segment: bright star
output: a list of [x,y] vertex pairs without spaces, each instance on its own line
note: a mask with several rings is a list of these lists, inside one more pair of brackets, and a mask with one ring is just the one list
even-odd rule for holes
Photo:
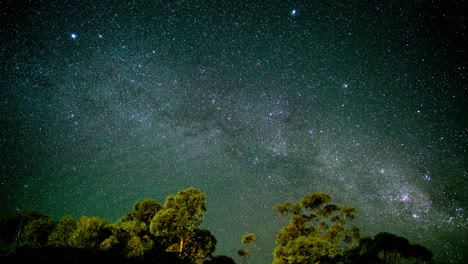
[[290,13],[291,16],[295,16],[297,14],[297,10],[295,9],[293,9]]
[[78,35],[74,33],[73,32],[70,36],[73,40],[77,39]]

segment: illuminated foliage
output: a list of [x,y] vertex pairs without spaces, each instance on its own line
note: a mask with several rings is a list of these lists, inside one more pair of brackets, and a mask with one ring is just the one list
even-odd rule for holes
[[[201,224],[206,211],[205,204],[206,197],[204,193],[194,188],[188,188],[188,189],[180,191],[175,195],[168,196],[166,200],[163,208],[158,211],[152,220],[150,226],[150,232],[155,236],[164,240],[167,245],[167,251],[174,252],[178,252],[179,257],[185,260],[190,259],[196,263],[202,263],[201,259],[204,259],[210,252],[211,244],[213,244],[213,251],[215,242],[212,238],[211,233],[202,231],[196,228]],[[196,247],[202,251],[193,252],[190,247]],[[204,245],[201,243],[209,243]]]
[[60,219],[48,238],[48,246],[55,247],[68,247],[72,246],[71,238],[73,234],[77,228],[77,220],[72,216],[68,215],[64,216]]
[[255,234],[251,233],[247,234],[242,237],[242,239],[241,243],[244,244],[249,244],[253,242],[256,238]]
[[[206,211],[205,204],[206,197],[204,193],[194,188],[189,188],[167,197],[163,207],[152,199],[145,199],[136,203],[131,211],[115,223],[111,224],[101,218],[83,216],[77,221],[73,216],[67,215],[55,222],[51,217],[32,211],[17,212],[0,218],[0,256],[11,256],[31,252],[37,255],[38,250],[44,248],[49,257],[56,258],[61,255],[64,263],[91,260],[95,258],[110,257],[116,260],[122,259],[142,263],[158,261],[158,263],[221,264],[233,264],[234,260],[226,256],[213,256],[217,241],[209,230],[200,229]],[[433,263],[433,253],[423,246],[410,244],[408,239],[384,232],[377,234],[374,238],[362,237],[359,228],[347,225],[355,218],[356,208],[332,204],[330,195],[323,193],[313,193],[306,196],[297,204],[287,203],[274,206],[281,215],[289,215],[289,223],[277,234],[273,264],[306,263]],[[241,242],[243,247],[236,252],[246,264],[251,254],[249,247],[255,246],[256,235],[251,232],[242,236]]]
[[47,242],[47,236],[51,231],[55,224],[50,217],[35,211],[18,211],[14,213],[0,217],[0,255],[8,255],[14,253],[17,248],[38,248],[44,246]]
[[[243,245],[247,244],[251,244],[255,241],[256,237],[256,235],[252,233],[249,233],[244,235],[243,234],[241,242]],[[242,258],[244,264],[249,262],[247,261],[250,256],[250,251],[247,249],[242,248],[237,251],[238,255]]]
[[126,258],[136,258],[141,259],[146,257],[154,251],[157,250],[154,238],[150,233],[149,228],[151,220],[154,216],[162,207],[162,206],[153,199],[148,198],[140,201],[134,204],[132,211],[129,212],[116,223],[112,225],[112,234],[104,241],[100,244],[100,250],[125,257]]
[[275,205],[274,207],[281,215],[282,213],[282,215],[291,211],[293,205],[292,204],[288,202],[289,203],[279,204]]
[[137,236],[130,236],[130,238],[126,241],[126,245],[124,249],[124,254],[126,257],[133,258],[142,258],[149,252],[153,249],[154,243],[152,239],[147,235],[141,237]]
[[47,216],[35,211],[19,211],[12,214],[7,215],[0,217],[0,239],[5,243],[17,243],[18,240],[22,232],[22,229],[31,221],[37,219],[43,218]]
[[[99,247],[99,252],[103,252],[110,256],[119,257],[126,259],[131,259],[137,261],[143,261],[155,258],[163,258],[160,253],[164,250],[158,246],[157,240],[149,233],[149,229],[145,223],[134,220],[130,221],[123,221],[121,220],[116,223],[108,226],[111,231],[111,235],[104,240]],[[171,260],[175,260],[174,256]]]
[[149,233],[149,229],[147,225],[143,222],[135,221],[126,221],[120,222],[116,225],[117,228],[112,237],[119,242],[119,253],[128,258],[143,258],[147,256],[155,247],[155,243]]
[[340,255],[340,250],[334,245],[329,241],[317,237],[309,236],[300,236],[288,243],[282,247],[276,247],[274,251],[274,257],[275,255],[274,263],[336,263],[335,258]]
[[194,188],[179,191],[176,195],[169,195],[163,207],[152,199],[145,199],[138,202],[133,206],[132,210],[123,216],[120,220],[113,224],[97,217],[82,216],[78,221],[70,215],[62,217],[58,222],[54,222],[51,217],[34,212],[19,212],[0,218],[0,256],[20,254],[29,254],[28,248],[44,249],[42,252],[53,258],[64,258],[65,262],[96,258],[108,257],[142,262],[158,260],[162,263],[235,263],[232,259],[226,256],[213,256],[217,241],[210,231],[199,228],[206,213],[205,203],[206,197],[204,193]]
[[275,208],[283,215],[287,213],[291,215],[289,226],[284,227],[277,235],[276,240],[277,245],[273,253],[275,264],[286,263],[334,263],[341,259],[343,252],[348,248],[352,247],[353,243],[360,237],[360,230],[356,227],[348,227],[347,223],[355,218],[356,209],[350,207],[331,204],[331,196],[325,193],[318,192],[307,195],[297,204],[288,203],[276,205]]
[[201,264],[205,262],[206,258],[211,256],[211,254],[215,251],[215,247],[217,242],[215,238],[210,231],[203,229],[195,229],[193,233],[189,238],[186,243],[185,248],[180,256],[182,260],[188,261],[188,263],[199,263]]
[[110,224],[106,221],[97,217],[92,217],[82,216],[77,223],[77,227],[72,237],[72,246],[83,249],[98,250],[102,242],[111,236],[112,232]]
[[17,241],[17,246],[27,248],[39,248],[43,247],[47,245],[49,235],[54,228],[56,224],[52,218],[47,216],[43,216],[32,220],[27,223],[20,231]]
[[250,251],[246,249],[239,249],[237,252],[240,257],[242,258],[243,262],[244,263],[248,263],[247,260],[250,255]]
[[[164,238],[170,244],[169,247],[173,250],[178,252],[182,255],[185,244],[194,234],[195,229],[200,225],[206,212],[205,205],[206,195],[199,190],[192,188],[191,188],[178,192],[176,196],[170,195],[167,197],[163,208],[159,210],[151,221],[150,228],[150,232],[155,236]],[[178,246],[173,245],[175,240]]]
[[150,223],[155,214],[163,207],[153,199],[149,198],[140,201],[135,204],[134,203],[133,209],[132,211],[128,213],[123,217],[123,221],[129,221],[134,220],[145,223],[148,227]]

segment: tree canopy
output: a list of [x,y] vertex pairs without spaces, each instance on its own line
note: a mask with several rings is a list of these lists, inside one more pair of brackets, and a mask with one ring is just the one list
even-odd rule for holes
[[373,238],[366,236],[361,236],[361,230],[357,227],[349,224],[356,217],[357,211],[354,207],[338,205],[331,203],[331,195],[324,193],[317,192],[305,195],[299,203],[293,204],[288,202],[276,205],[275,209],[282,215],[288,214],[290,218],[289,224],[282,229],[276,236],[276,247],[273,253],[274,257],[273,264],[339,263],[361,264],[376,263],[433,263],[433,257],[432,252],[423,246],[410,244],[407,239],[387,232],[381,232]]
[[[205,206],[206,196],[201,190],[189,188],[174,194],[168,195],[163,206],[151,198],[144,199],[134,204],[132,209],[116,222],[112,223],[98,217],[82,216],[78,219],[66,214],[57,221],[51,217],[34,211],[18,211],[0,218],[0,257],[20,262],[41,256],[42,259],[69,261],[123,261],[129,263],[147,263],[231,264],[235,261],[228,256],[214,256],[217,240],[209,230],[200,228],[207,210]],[[315,263],[433,263],[431,251],[421,245],[412,244],[405,238],[383,231],[372,238],[367,236],[361,237],[361,229],[350,224],[358,212],[354,207],[332,204],[330,194],[316,192],[304,196],[299,203],[286,203],[275,205],[276,209],[281,215],[289,215],[289,224],[281,229],[276,238],[276,246],[273,252],[273,264]],[[257,238],[252,232],[242,236],[241,242],[243,246],[254,246]],[[236,252],[246,264],[251,253],[247,248],[243,247]]]
[[[157,237],[165,241],[168,246],[168,250],[178,253],[180,257],[184,259],[192,257],[198,259],[205,256],[199,256],[198,252],[194,253],[190,247],[198,247],[206,254],[210,254],[215,248],[216,241],[209,231],[205,230],[199,230],[198,228],[201,223],[206,212],[205,204],[206,196],[203,192],[194,188],[190,188],[178,192],[176,196],[169,195],[166,200],[163,208],[157,211],[150,223],[150,232]],[[200,238],[201,233],[206,235]],[[202,243],[203,247],[199,247]],[[202,242],[198,245],[197,242]]]
[[416,244],[412,244],[405,238],[386,232],[380,232],[372,238],[366,237],[361,238],[357,247],[350,249],[346,254],[344,259],[346,263],[426,263],[433,263],[433,256],[432,252],[422,245]]
[[228,256],[212,256],[217,242],[209,230],[198,228],[202,223],[206,210],[205,205],[206,195],[198,189],[190,188],[180,191],[175,195],[168,195],[163,207],[152,198],[144,199],[134,204],[133,209],[115,223],[110,223],[98,217],[83,216],[77,220],[73,216],[67,215],[56,221],[50,217],[36,212],[17,212],[0,218],[0,256],[21,260],[38,254],[38,250],[46,257],[55,259],[59,256],[68,260],[90,260],[98,258],[151,262],[154,260],[163,263],[216,263],[230,263]]
[[276,247],[274,251],[274,259],[273,263],[277,264],[290,263],[335,263],[342,258],[344,250],[354,244],[360,236],[360,229],[354,226],[348,226],[348,222],[355,218],[356,209],[348,206],[339,206],[331,203],[331,196],[325,193],[317,192],[304,196],[300,202],[296,204],[286,203],[274,206],[280,214],[290,214],[290,223],[280,231],[276,237]]

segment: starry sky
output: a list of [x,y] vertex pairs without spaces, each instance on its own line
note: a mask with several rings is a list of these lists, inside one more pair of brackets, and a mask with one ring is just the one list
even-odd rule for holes
[[1,2],[0,133],[0,214],[21,210],[36,210],[58,218],[66,214],[96,216],[114,222],[130,210],[135,202],[150,197],[162,203],[167,195],[189,187],[199,188],[207,195],[207,214],[203,224],[218,240],[216,255],[229,255],[239,262],[238,251],[243,233],[256,233],[256,245],[250,249],[252,263],[270,263],[275,242],[275,236],[288,221],[272,209],[276,203],[299,201],[304,195],[317,191],[330,193],[335,203],[358,208],[356,223],[369,236],[385,230],[430,248],[438,262],[461,263],[468,261],[468,176],[468,142],[466,25],[460,1],[399,0],[381,1],[291,1],[285,0],[187,1],[9,0]]

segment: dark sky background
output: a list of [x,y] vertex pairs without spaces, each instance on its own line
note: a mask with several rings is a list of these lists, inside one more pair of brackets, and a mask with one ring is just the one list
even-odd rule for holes
[[162,204],[167,195],[189,187],[198,188],[207,194],[207,213],[203,226],[211,231],[218,240],[216,254],[226,254],[241,262],[237,255],[242,235],[251,232],[257,235],[256,247],[251,249],[251,263],[270,263],[275,242],[275,236],[288,221],[272,209],[278,203],[299,201],[304,195],[317,191],[330,193],[335,203],[355,206],[359,212],[355,223],[369,236],[385,230],[432,249],[436,260],[451,263],[468,263],[468,176],[468,142],[466,25],[460,1],[391,0],[387,1],[254,1],[250,0],[230,1],[76,1],[15,1],[1,1],[0,44],[1,49],[0,86],[0,214],[20,210],[36,210],[58,218],[66,214],[96,216],[114,222],[130,210],[135,202],[151,196]]

